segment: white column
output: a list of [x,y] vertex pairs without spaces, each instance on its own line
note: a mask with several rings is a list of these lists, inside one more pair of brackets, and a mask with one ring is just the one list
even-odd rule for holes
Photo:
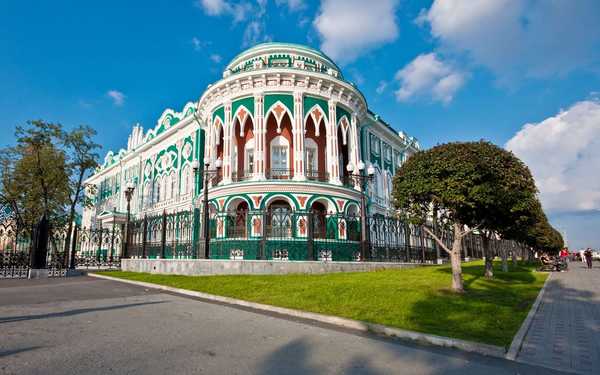
[[329,116],[328,116],[327,152],[328,157],[327,160],[329,176],[329,182],[337,185],[341,185],[339,169],[338,145],[337,138],[337,125],[336,108],[337,102],[333,100],[329,100],[328,103]]
[[232,123],[231,102],[227,102],[224,107],[225,117],[225,122],[223,127],[224,133],[223,148],[223,184],[231,183],[231,169],[232,165],[231,160],[231,156],[232,152],[231,147],[232,129],[231,131]]
[[253,167],[254,178],[261,180],[265,179],[265,140],[266,134],[264,114],[264,93],[259,93],[254,95],[254,116],[255,122],[254,127],[254,138],[255,142],[254,159],[254,169]]
[[[360,144],[358,134],[358,118],[356,113],[353,113],[351,119],[351,123],[349,131],[349,140],[351,147],[351,151],[350,160],[354,167],[354,173],[359,174],[358,167],[361,159],[360,154]],[[355,190],[361,190],[361,184],[355,183]]]
[[294,92],[294,113],[293,126],[294,148],[294,180],[305,180],[306,178],[305,172],[304,137],[303,104],[303,96],[302,92]]

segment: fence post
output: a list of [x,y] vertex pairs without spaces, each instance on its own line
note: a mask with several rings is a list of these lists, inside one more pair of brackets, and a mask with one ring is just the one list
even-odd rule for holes
[[100,256],[102,247],[103,237],[103,230],[102,225],[100,225],[99,232],[99,236],[98,247],[96,256],[96,260],[99,261],[100,261]]
[[76,266],[76,252],[77,248],[76,246],[78,239],[78,225],[74,225],[73,228],[73,232],[71,240],[71,244],[70,263],[70,268],[75,270]]
[[421,253],[421,263],[425,263],[425,242],[424,231],[423,226],[421,226],[420,231]]
[[314,213],[312,210],[308,212],[308,218],[307,223],[308,221],[307,236],[307,256],[308,260],[313,260],[315,259],[314,254],[314,216],[313,218]]
[[147,231],[147,216],[144,216],[143,222],[143,226],[142,243],[142,258],[145,259],[146,257],[146,251]]
[[404,223],[405,229],[405,244],[406,258],[406,262],[410,262],[411,261],[410,250],[410,246],[411,246],[410,242],[411,238],[410,234],[411,228],[410,224],[407,222]]
[[267,211],[263,211],[262,218],[262,234],[259,246],[259,251],[258,258],[262,260],[266,259],[266,251],[265,253],[266,248],[267,226],[267,215],[268,215]]
[[165,259],[166,257],[166,210],[163,210],[162,220],[161,237],[161,259]]
[[111,244],[110,251],[109,260],[111,263],[114,255],[114,249],[115,231],[115,222],[113,219],[111,238]]
[[34,226],[33,235],[33,242],[31,250],[30,263],[30,267],[33,269],[45,269],[47,266],[47,250],[49,231],[49,223],[45,215],[44,215],[37,225]]

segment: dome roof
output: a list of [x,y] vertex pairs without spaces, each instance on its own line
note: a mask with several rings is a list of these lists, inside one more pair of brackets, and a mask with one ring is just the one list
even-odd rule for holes
[[331,74],[341,78],[341,71],[332,59],[319,50],[304,45],[289,43],[270,42],[259,44],[242,52],[232,59],[224,71],[224,76],[250,70],[273,67],[286,67],[304,69]]

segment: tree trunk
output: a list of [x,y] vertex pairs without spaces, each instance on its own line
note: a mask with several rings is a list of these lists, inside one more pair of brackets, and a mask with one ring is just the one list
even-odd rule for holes
[[512,254],[512,260],[513,266],[517,266],[517,250],[515,249],[513,249]]
[[483,248],[485,260],[485,270],[484,275],[486,279],[493,279],[493,257],[492,252],[490,248],[490,240],[487,233],[483,233],[482,238]]
[[461,265],[462,235],[462,225],[454,222],[454,239],[452,248],[450,256],[451,260],[452,276],[452,290],[460,293],[464,292],[462,273]]
[[504,272],[508,272],[508,253],[506,247],[504,243],[501,243],[500,252],[502,263],[502,271]]

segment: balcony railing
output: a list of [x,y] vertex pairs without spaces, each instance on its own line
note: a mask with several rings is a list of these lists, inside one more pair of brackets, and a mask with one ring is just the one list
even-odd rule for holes
[[288,180],[292,178],[293,176],[293,171],[289,169],[272,169],[265,172],[265,176],[267,179],[276,180]]
[[232,172],[232,177],[231,175],[232,182],[238,182],[250,180],[254,177],[254,173],[251,171],[243,171],[240,173],[236,172]]
[[313,171],[307,171],[306,173],[306,177],[308,180],[315,181],[325,182],[329,181],[329,175],[327,172]]

